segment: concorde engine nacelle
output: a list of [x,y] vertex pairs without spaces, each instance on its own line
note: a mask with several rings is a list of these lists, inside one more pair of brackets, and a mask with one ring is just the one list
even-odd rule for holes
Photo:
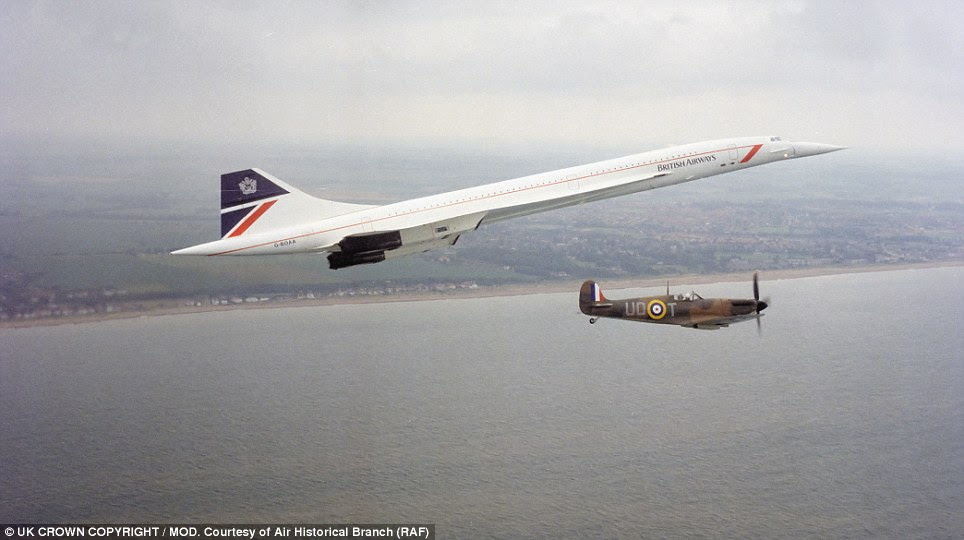
[[372,264],[386,260],[385,251],[400,248],[402,244],[400,231],[389,231],[360,234],[346,237],[339,242],[340,251],[331,253],[327,258],[332,270],[362,264]]

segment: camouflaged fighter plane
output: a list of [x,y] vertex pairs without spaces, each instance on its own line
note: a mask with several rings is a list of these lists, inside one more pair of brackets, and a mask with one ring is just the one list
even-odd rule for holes
[[583,283],[580,290],[579,305],[582,313],[591,317],[589,321],[592,325],[601,317],[623,319],[642,322],[661,324],[670,324],[697,329],[715,330],[733,323],[756,318],[759,330],[761,312],[767,308],[769,301],[759,299],[758,275],[753,273],[753,299],[704,298],[694,292],[686,294],[670,294],[668,284],[666,295],[632,298],[621,300],[607,300],[598,284],[590,280]]

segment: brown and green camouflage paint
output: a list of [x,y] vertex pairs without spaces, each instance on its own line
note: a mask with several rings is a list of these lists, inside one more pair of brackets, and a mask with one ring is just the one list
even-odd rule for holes
[[648,323],[676,325],[693,328],[713,329],[727,326],[732,323],[755,318],[758,312],[766,309],[767,303],[754,299],[703,298],[694,293],[687,294],[663,295],[613,300],[606,299],[596,283],[590,280],[583,283],[580,290],[579,305],[582,313],[593,318],[591,322],[600,317],[622,319]]

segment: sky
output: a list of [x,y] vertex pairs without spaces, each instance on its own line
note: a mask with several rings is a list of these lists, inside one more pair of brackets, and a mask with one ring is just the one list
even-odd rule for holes
[[648,150],[650,145],[684,143],[731,136],[772,135],[877,150],[927,154],[960,151],[964,141],[964,1],[628,1],[423,2],[361,1],[32,1],[10,0],[0,3],[0,140],[149,145],[177,141],[188,144],[321,144],[447,146],[507,145],[610,146]]

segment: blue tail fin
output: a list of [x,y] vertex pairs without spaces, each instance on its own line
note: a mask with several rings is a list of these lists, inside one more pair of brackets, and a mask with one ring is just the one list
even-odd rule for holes
[[337,202],[313,197],[261,170],[254,168],[221,175],[221,237],[237,237],[250,230],[255,233],[294,225],[365,209],[372,206]]
[[252,169],[234,172],[221,175],[221,210],[267,198],[286,194],[290,192],[276,184],[257,171]]

